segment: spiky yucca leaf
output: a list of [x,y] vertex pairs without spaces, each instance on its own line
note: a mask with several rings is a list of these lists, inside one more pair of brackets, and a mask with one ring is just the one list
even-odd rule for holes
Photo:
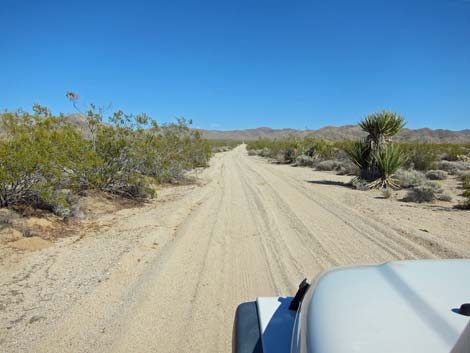
[[381,177],[377,180],[371,183],[371,187],[389,187],[398,188],[397,184],[392,177],[403,164],[405,161],[405,159],[402,152],[398,146],[391,144],[383,149],[374,153],[373,156],[377,168],[380,173]]
[[388,111],[384,111],[380,112],[371,114],[361,121],[358,125],[366,132],[367,132],[372,140],[378,140],[382,135],[386,140],[395,135],[404,127],[405,123],[404,119],[396,113]]
[[365,139],[362,139],[353,143],[345,150],[348,155],[353,163],[361,170],[367,168],[368,164],[368,158],[370,151],[370,147]]

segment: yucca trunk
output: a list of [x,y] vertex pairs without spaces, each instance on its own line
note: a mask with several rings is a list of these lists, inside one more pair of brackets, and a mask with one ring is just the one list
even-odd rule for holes
[[367,158],[367,167],[361,170],[361,178],[369,182],[373,181],[381,177],[381,173],[377,165],[377,162],[374,156],[384,150],[391,141],[391,138],[386,138],[384,134],[380,134],[376,136],[369,135],[366,140],[368,144],[369,148],[369,152]]

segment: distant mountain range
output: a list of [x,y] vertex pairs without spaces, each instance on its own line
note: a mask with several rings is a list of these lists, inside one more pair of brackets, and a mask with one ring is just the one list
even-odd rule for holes
[[[280,139],[288,137],[316,137],[335,141],[340,140],[355,140],[366,135],[357,125],[346,125],[341,127],[327,126],[317,130],[274,129],[267,127],[262,127],[254,129],[220,131],[222,130],[210,130],[198,129],[206,139],[221,139],[247,141],[252,141],[260,138],[273,139]],[[470,143],[470,129],[457,131],[438,129],[435,130],[427,128],[417,129],[407,129],[405,128],[396,136],[395,141],[406,142],[446,143]]]
[[[334,141],[343,140],[355,140],[366,135],[357,125],[346,125],[337,127],[331,126],[327,126],[317,130],[275,129],[267,127],[262,127],[253,129],[237,130],[229,130],[225,131],[219,130],[215,130],[195,129],[201,132],[204,137],[211,140],[220,139],[246,141],[252,141],[260,138],[275,139],[280,139],[288,137],[316,137]],[[445,143],[470,143],[470,129],[458,131],[439,129],[434,130],[429,128],[413,129],[407,129],[405,128],[396,136],[395,141],[408,142]],[[72,114],[66,117],[68,121],[75,125],[86,134],[87,133],[86,120],[81,114]]]

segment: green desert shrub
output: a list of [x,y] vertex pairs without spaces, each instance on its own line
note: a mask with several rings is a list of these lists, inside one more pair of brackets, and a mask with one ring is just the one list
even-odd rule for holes
[[399,143],[402,150],[406,157],[406,160],[403,166],[408,169],[413,169],[421,171],[426,171],[432,169],[437,158],[437,152],[431,144],[415,143]]
[[22,203],[50,210],[65,217],[71,209],[67,194],[84,190],[95,189],[132,198],[144,199],[155,194],[151,185],[156,182],[182,179],[187,170],[206,166],[211,155],[211,146],[197,131],[191,130],[184,119],[178,119],[176,123],[159,126],[145,114],[133,115],[118,111],[104,121],[101,110],[92,105],[82,116],[85,122],[85,131],[72,124],[63,116],[52,116],[46,108],[35,105],[32,114],[21,111],[0,113],[1,134],[0,139],[0,208]]
[[53,190],[61,186],[62,182],[60,166],[57,165],[53,152],[57,149],[59,144],[66,142],[62,140],[54,141],[55,131],[58,127],[57,121],[52,118],[47,110],[39,106],[34,107],[35,115],[19,111],[14,113],[6,112],[0,115],[3,136],[0,140],[0,207],[8,206],[23,202],[41,204],[42,196],[51,194]]
[[432,169],[435,169],[436,163],[442,160],[449,161],[457,161],[465,158],[468,153],[470,153],[470,145],[454,144],[422,143],[400,143],[400,145],[407,156],[405,167],[425,171]]
[[302,154],[309,156],[316,159],[322,159],[331,158],[334,153],[334,145],[332,142],[322,139],[308,137],[299,141],[299,147]]
[[426,178],[427,178],[431,180],[445,180],[447,177],[447,173],[441,170],[430,170],[425,174]]

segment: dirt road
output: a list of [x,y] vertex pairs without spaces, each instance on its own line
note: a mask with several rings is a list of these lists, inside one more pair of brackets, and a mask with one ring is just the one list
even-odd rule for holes
[[293,295],[300,281],[332,266],[362,263],[376,263],[396,259],[448,257],[468,257],[470,253],[469,214],[412,206],[348,188],[341,184],[349,178],[287,166],[273,165],[247,154],[243,145],[230,152],[218,154],[200,176],[201,185],[164,189],[157,200],[141,208],[122,210],[101,220],[101,231],[79,240],[67,237],[55,246],[20,258],[14,263],[2,263],[0,278],[0,352],[229,352],[234,311],[238,303],[260,296]]

